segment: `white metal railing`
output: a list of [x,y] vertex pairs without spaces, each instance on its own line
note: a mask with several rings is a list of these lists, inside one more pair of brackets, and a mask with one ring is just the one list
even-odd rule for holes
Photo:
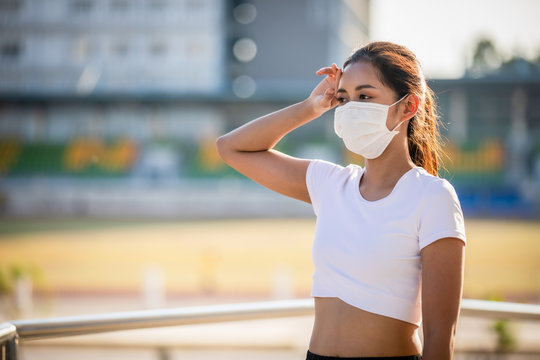
[[[312,315],[314,311],[313,298],[302,299],[215,305],[125,312],[41,319],[16,320],[0,324],[0,335],[1,355],[0,360],[17,360],[18,340],[23,341],[37,339],[78,335],[124,330],[193,324],[295,316]],[[461,303],[460,316],[474,316],[505,319],[540,320],[540,305],[489,301],[468,299],[463,299]]]
[[0,323],[0,357],[2,360],[7,359],[17,359],[18,337],[16,327],[12,324],[7,322],[5,323]]

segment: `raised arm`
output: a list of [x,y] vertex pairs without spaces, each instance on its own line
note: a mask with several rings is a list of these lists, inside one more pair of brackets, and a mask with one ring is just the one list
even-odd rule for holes
[[278,151],[273,148],[286,134],[320,116],[325,112],[339,104],[334,96],[341,76],[341,70],[334,63],[332,67],[324,68],[317,71],[317,75],[327,75],[315,88],[307,99],[256,119],[216,139],[219,154],[226,163],[241,173],[264,186],[284,195],[307,202],[311,202],[309,196],[305,182],[305,177],[309,160],[292,157]]

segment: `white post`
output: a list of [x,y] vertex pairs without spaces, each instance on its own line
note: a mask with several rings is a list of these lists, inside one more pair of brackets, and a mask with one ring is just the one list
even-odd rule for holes
[[155,308],[159,308],[164,307],[165,303],[165,283],[163,273],[160,267],[151,264],[146,266],[143,272],[142,291],[142,297],[144,308],[148,309]]
[[28,275],[23,275],[16,278],[14,291],[15,303],[16,309],[20,317],[24,318],[32,316],[32,297],[33,289],[32,280]]
[[275,299],[287,299],[293,297],[294,293],[293,288],[293,284],[292,273],[289,267],[283,265],[275,268],[273,274],[273,280],[272,297]]

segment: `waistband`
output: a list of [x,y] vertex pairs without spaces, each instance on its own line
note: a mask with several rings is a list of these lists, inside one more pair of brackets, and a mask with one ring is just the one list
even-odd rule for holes
[[422,360],[422,354],[415,355],[403,356],[379,357],[342,357],[328,356],[316,354],[311,352],[312,351],[307,350],[307,355],[306,360],[337,360],[341,359],[356,360],[380,360],[384,359],[395,360]]

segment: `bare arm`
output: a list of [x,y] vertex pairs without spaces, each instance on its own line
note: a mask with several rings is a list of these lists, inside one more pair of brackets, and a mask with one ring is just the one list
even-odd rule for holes
[[327,74],[326,78],[320,82],[307,99],[282,109],[256,119],[218,138],[217,143],[218,152],[224,161],[235,169],[258,183],[284,195],[310,203],[309,195],[304,181],[309,160],[292,157],[277,151],[272,148],[288,133],[321,115],[338,104],[334,95],[342,71],[334,64],[329,68],[324,68],[318,71],[318,75]]
[[464,255],[465,251],[463,242],[459,239],[453,238],[446,238],[438,240],[422,249],[421,253],[422,259],[422,305],[424,340],[423,360],[453,360],[454,342],[462,294],[464,271]]

